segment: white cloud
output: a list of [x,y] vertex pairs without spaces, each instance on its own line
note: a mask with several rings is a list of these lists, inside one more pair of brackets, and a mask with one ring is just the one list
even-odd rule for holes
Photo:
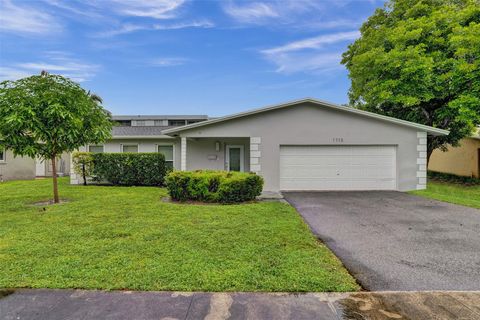
[[237,5],[232,2],[230,2],[223,8],[226,13],[231,16],[235,19],[239,21],[244,22],[255,23],[262,20],[266,18],[278,17],[279,13],[270,5],[265,3],[256,2],[245,5]]
[[359,36],[359,31],[351,31],[347,32],[340,32],[322,35],[315,37],[294,41],[281,46],[263,50],[261,52],[266,58],[277,66],[276,71],[282,73],[309,72],[315,73],[336,70],[342,67],[340,64],[342,48],[346,43],[355,39]]
[[301,22],[293,26],[298,29],[320,30],[337,29],[355,29],[359,28],[366,19],[366,18],[362,19],[350,20],[346,19],[326,20],[320,18],[315,21],[311,21],[303,23]]
[[168,25],[163,25],[157,24],[153,25],[153,30],[171,30],[189,28],[211,28],[215,26],[214,23],[208,20],[199,20],[201,21],[186,22],[176,23]]
[[341,58],[341,52],[336,52],[334,53],[306,53],[284,54],[277,55],[270,57],[270,60],[277,65],[276,72],[289,74],[299,72],[323,72],[335,70],[341,68],[340,62]]
[[23,5],[21,6],[13,4],[10,0],[0,0],[0,31],[5,32],[25,34],[46,34],[60,31],[60,26],[54,17],[31,6],[27,6]]
[[0,67],[0,81],[7,80],[14,80],[29,76],[32,74],[29,72],[15,68],[5,67]]
[[354,20],[346,19],[342,8],[349,5],[353,8],[359,1],[374,2],[377,0],[268,0],[252,2],[241,0],[224,0],[222,7],[224,12],[233,18],[239,23],[248,24],[263,25],[271,28],[286,27],[290,29],[303,30],[307,29],[312,30],[321,30],[337,28],[355,28],[359,26],[363,20],[355,14]]
[[80,82],[87,81],[94,77],[100,68],[100,66],[94,64],[86,63],[72,57],[68,53],[56,51],[46,52],[43,56],[43,60],[30,62],[11,63],[9,67],[4,67],[0,69],[0,79],[5,80],[14,80],[31,75],[38,74],[43,70],[53,73],[58,73],[70,78],[75,81]]
[[201,20],[199,21],[185,22],[169,24],[154,24],[150,25],[132,24],[125,24],[121,25],[118,29],[114,29],[101,32],[94,35],[96,37],[109,37],[141,31],[169,30],[174,30],[188,28],[209,28],[214,27],[214,24],[208,20]]
[[166,67],[177,66],[182,65],[189,61],[189,59],[178,57],[159,57],[161,58],[156,58],[151,60],[149,64],[149,65],[157,67]]
[[52,0],[42,0],[44,3],[57,9],[55,14],[60,14],[70,20],[76,20],[83,23],[95,23],[100,22],[107,25],[109,18],[103,14],[106,10],[100,8],[87,1],[80,2],[78,1]]
[[320,48],[325,45],[349,40],[354,40],[359,37],[360,34],[359,31],[351,31],[347,32],[342,32],[323,35],[292,42],[285,45],[261,51],[266,54],[275,54],[301,50],[304,49],[316,49]]
[[170,19],[176,17],[176,10],[180,8],[184,4],[185,0],[111,0],[110,3],[112,4],[111,9],[122,15],[130,16],[145,17],[153,18],[158,19]]
[[332,4],[330,2],[334,2],[339,0],[325,0],[321,1],[315,0],[273,0],[252,2],[237,0],[229,0],[224,2],[223,9],[224,12],[239,22],[253,24],[264,24],[270,26],[286,24],[295,24],[304,21],[305,17],[312,16],[316,20],[320,19],[322,14],[324,14]]

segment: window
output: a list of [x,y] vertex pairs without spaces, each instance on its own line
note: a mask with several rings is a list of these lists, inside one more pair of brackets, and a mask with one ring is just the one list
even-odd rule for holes
[[168,120],[168,125],[171,126],[184,126],[186,124],[186,120]]
[[138,145],[122,145],[122,152],[125,153],[138,153]]
[[4,149],[0,147],[0,162],[5,161],[5,151]]
[[146,121],[144,120],[137,120],[136,122],[136,126],[144,126],[146,125]]
[[94,153],[103,153],[104,151],[104,146],[102,145],[90,145],[89,148],[89,152]]
[[205,120],[189,120],[188,119],[187,124],[191,124],[201,122]]
[[158,145],[158,152],[164,155],[165,159],[165,162],[167,169],[173,169],[174,155],[174,149],[173,145]]
[[131,121],[129,120],[118,120],[115,122],[119,125],[117,126],[131,126]]
[[154,126],[165,126],[164,120],[155,120],[154,122]]

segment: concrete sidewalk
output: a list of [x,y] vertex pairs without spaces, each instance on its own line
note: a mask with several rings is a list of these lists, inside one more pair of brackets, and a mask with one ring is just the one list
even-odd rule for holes
[[276,294],[266,293],[200,293],[109,291],[22,289],[0,298],[0,319],[76,319],[161,319],[165,320],[184,319],[206,319],[210,320],[231,319],[337,319],[480,319],[480,292],[381,292],[335,293]]

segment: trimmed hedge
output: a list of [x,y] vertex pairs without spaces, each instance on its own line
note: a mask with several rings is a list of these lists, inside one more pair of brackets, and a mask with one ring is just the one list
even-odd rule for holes
[[157,153],[93,153],[93,160],[94,164],[93,171],[94,180],[100,182],[107,182],[115,185],[134,186],[163,186],[167,171],[163,154]]
[[196,201],[209,202],[232,203],[238,203],[246,201],[251,201],[261,194],[263,187],[263,178],[253,173],[200,170],[198,171],[174,171],[168,174],[165,181],[167,188],[172,199],[178,201]]

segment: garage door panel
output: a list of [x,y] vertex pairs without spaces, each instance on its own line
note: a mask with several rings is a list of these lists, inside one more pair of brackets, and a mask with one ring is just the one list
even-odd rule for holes
[[380,180],[375,182],[375,185],[367,184],[367,183],[371,182],[370,180],[366,181],[360,180],[342,180],[334,179],[336,180],[323,179],[321,182],[322,187],[319,188],[319,180],[311,181],[303,181],[300,179],[292,181],[281,181],[281,185],[282,184],[288,183],[288,189],[281,189],[284,190],[309,190],[332,191],[359,190],[395,190],[395,182],[390,180],[386,181]]
[[280,146],[280,186],[282,190],[396,190],[396,150],[394,146]]
[[353,168],[348,168],[348,169],[337,167],[328,168],[316,166],[314,167],[307,167],[303,166],[299,167],[295,166],[288,166],[284,168],[281,178],[300,178],[304,177],[317,178],[338,177],[340,174],[351,178],[347,178],[345,179],[364,178],[383,178],[387,177],[391,172],[393,168],[391,167],[373,167],[369,170],[365,170],[365,167]]

